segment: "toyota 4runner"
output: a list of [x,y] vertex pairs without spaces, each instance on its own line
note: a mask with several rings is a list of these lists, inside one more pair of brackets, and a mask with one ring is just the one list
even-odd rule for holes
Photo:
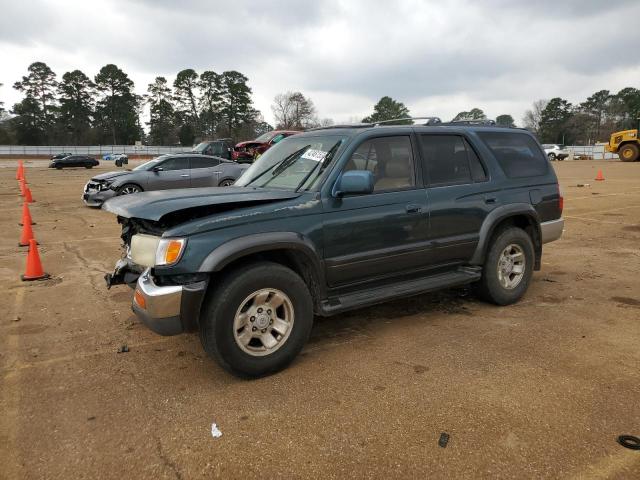
[[556,176],[539,142],[526,130],[477,125],[399,126],[359,125],[316,129],[284,139],[267,151],[230,187],[149,192],[107,200],[103,208],[119,216],[125,252],[112,274],[106,275],[107,285],[126,283],[135,288],[132,309],[149,328],[163,336],[198,331],[204,349],[226,369],[239,376],[254,377],[276,372],[289,364],[302,349],[311,332],[314,315],[326,316],[392,299],[475,282],[482,298],[499,305],[513,304],[525,294],[535,270],[540,270],[543,244],[558,239],[563,232],[563,201]]

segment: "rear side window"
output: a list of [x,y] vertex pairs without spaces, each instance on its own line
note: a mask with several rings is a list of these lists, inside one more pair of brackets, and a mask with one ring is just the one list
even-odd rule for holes
[[531,177],[545,174],[548,169],[548,163],[534,139],[528,135],[520,133],[504,132],[478,132],[478,135],[493,153],[507,176],[513,178]]
[[191,157],[191,169],[206,168],[217,166],[219,163],[219,161],[214,159],[203,157]]
[[463,137],[456,135],[421,135],[420,140],[423,153],[425,158],[429,181],[429,185],[436,186],[452,185],[486,181],[486,172],[481,162],[475,152]]
[[166,160],[159,165],[165,171],[180,170],[189,169],[189,157],[174,157]]

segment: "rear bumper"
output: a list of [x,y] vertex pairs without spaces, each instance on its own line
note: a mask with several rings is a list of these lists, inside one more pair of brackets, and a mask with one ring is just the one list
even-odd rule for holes
[[555,220],[540,223],[542,243],[548,243],[559,239],[562,235],[564,228],[564,218],[560,218]]
[[[198,326],[200,309],[207,287],[207,281],[197,282],[185,285],[160,286],[155,283],[149,268],[139,276],[132,306],[133,311],[148,328],[158,334],[168,336],[196,330]],[[141,303],[137,298],[138,294],[142,299]]]

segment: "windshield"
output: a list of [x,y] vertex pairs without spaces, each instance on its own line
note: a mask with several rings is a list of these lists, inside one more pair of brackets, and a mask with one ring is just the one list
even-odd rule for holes
[[296,135],[283,140],[268,150],[253,164],[242,175],[233,185],[244,186],[265,187],[289,190],[309,189],[313,186],[335,157],[336,153],[345,140],[344,136],[333,135],[323,136],[309,136],[301,137]]
[[268,132],[261,135],[254,140],[256,142],[265,143],[269,141],[275,134],[275,132],[271,131],[272,132]]
[[148,161],[132,169],[134,171],[140,171],[149,170],[152,168],[162,160],[162,157],[158,157],[156,158]]
[[203,142],[201,143],[200,143],[191,151],[196,152],[203,152],[209,146],[209,142]]

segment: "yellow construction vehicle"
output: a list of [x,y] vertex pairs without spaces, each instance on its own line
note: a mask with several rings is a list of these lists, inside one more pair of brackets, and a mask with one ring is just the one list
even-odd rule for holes
[[606,151],[618,154],[621,161],[628,162],[638,161],[640,158],[640,141],[638,137],[638,133],[640,129],[640,118],[639,121],[639,129],[627,130],[615,132],[611,135],[609,143],[605,147]]

